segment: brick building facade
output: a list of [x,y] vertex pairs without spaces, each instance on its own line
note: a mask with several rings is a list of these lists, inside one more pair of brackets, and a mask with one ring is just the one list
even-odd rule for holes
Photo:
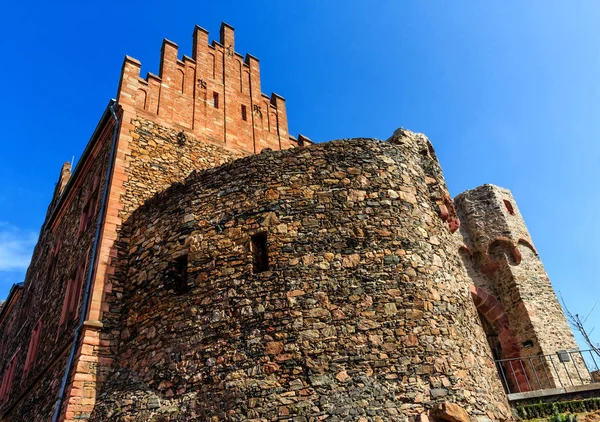
[[388,142],[363,139],[314,145],[305,136],[292,137],[288,132],[285,100],[275,93],[268,97],[261,92],[259,60],[236,53],[233,27],[222,24],[219,42],[208,43],[208,32],[195,27],[192,57],[179,58],[176,43],[163,41],[159,74],[140,78],[140,62],[126,56],[116,101],[110,101],[75,169],[64,164],[23,284],[14,286],[0,311],[0,421],[84,420],[322,420],[329,416],[342,420],[406,420],[445,402],[455,402],[480,421],[511,418],[485,333],[495,329],[504,358],[577,347],[510,192],[487,185],[465,193],[451,201],[434,151],[426,137],[399,130]]

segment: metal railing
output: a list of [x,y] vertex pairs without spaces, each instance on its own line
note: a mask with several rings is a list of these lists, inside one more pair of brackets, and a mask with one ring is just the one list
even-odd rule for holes
[[600,357],[592,350],[562,350],[554,354],[544,355],[535,355],[517,358],[496,360],[495,364],[506,393],[511,394],[554,388],[565,388],[571,386],[592,384],[600,381],[600,369],[597,363]]

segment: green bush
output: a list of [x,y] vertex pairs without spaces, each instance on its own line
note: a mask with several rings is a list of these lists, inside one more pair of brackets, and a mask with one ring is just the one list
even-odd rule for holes
[[[555,403],[552,405],[553,413],[548,419],[549,422],[577,422],[577,416],[569,412],[565,413],[560,413],[559,408],[565,406],[560,406],[566,403]],[[575,402],[570,402],[572,408],[576,408],[581,406],[581,401],[577,402],[573,401]]]
[[520,418],[525,419],[529,419],[548,418],[549,422],[578,422],[575,413],[591,412],[600,409],[600,398],[589,398],[591,399],[576,400],[552,403],[546,403],[540,402],[535,404],[523,405],[516,404],[516,411]]

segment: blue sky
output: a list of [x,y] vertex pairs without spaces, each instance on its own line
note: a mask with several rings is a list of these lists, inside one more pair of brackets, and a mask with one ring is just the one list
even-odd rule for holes
[[[3,7],[0,24],[2,99],[0,106],[0,298],[7,296],[11,284],[22,280],[62,163],[80,155],[109,99],[115,95],[123,57],[126,53],[142,61],[142,73],[157,72],[162,37],[178,42],[181,54],[191,55],[191,35],[195,23],[209,30],[211,38],[217,38],[221,20],[236,27],[236,50],[260,58],[264,93],[276,92],[286,97],[291,134],[302,133],[317,141],[349,137],[389,137],[398,126],[426,133],[434,144],[452,194],[489,182],[511,189],[556,289],[561,291],[573,311],[587,314],[600,295],[596,265],[600,257],[599,193],[600,151],[600,4],[596,1],[372,1],[236,1],[182,2],[11,2]],[[591,317],[590,325],[598,327],[600,342],[600,308]]]

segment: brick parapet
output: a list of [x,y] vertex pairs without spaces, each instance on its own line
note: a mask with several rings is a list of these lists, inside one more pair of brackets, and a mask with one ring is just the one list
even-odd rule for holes
[[179,128],[204,141],[223,145],[229,149],[246,153],[256,153],[265,148],[282,149],[298,146],[297,140],[289,136],[285,100],[275,93],[268,97],[261,93],[259,60],[249,54],[244,58],[234,51],[234,32],[231,26],[222,24],[220,42],[208,43],[208,32],[197,26],[194,31],[193,58],[184,56],[182,61],[178,59],[178,45],[168,40],[164,40],[161,52],[160,71],[158,76],[149,73],[145,79],[140,78],[141,63],[129,56],[125,57],[117,99],[120,105],[132,107],[140,115],[164,126]]

